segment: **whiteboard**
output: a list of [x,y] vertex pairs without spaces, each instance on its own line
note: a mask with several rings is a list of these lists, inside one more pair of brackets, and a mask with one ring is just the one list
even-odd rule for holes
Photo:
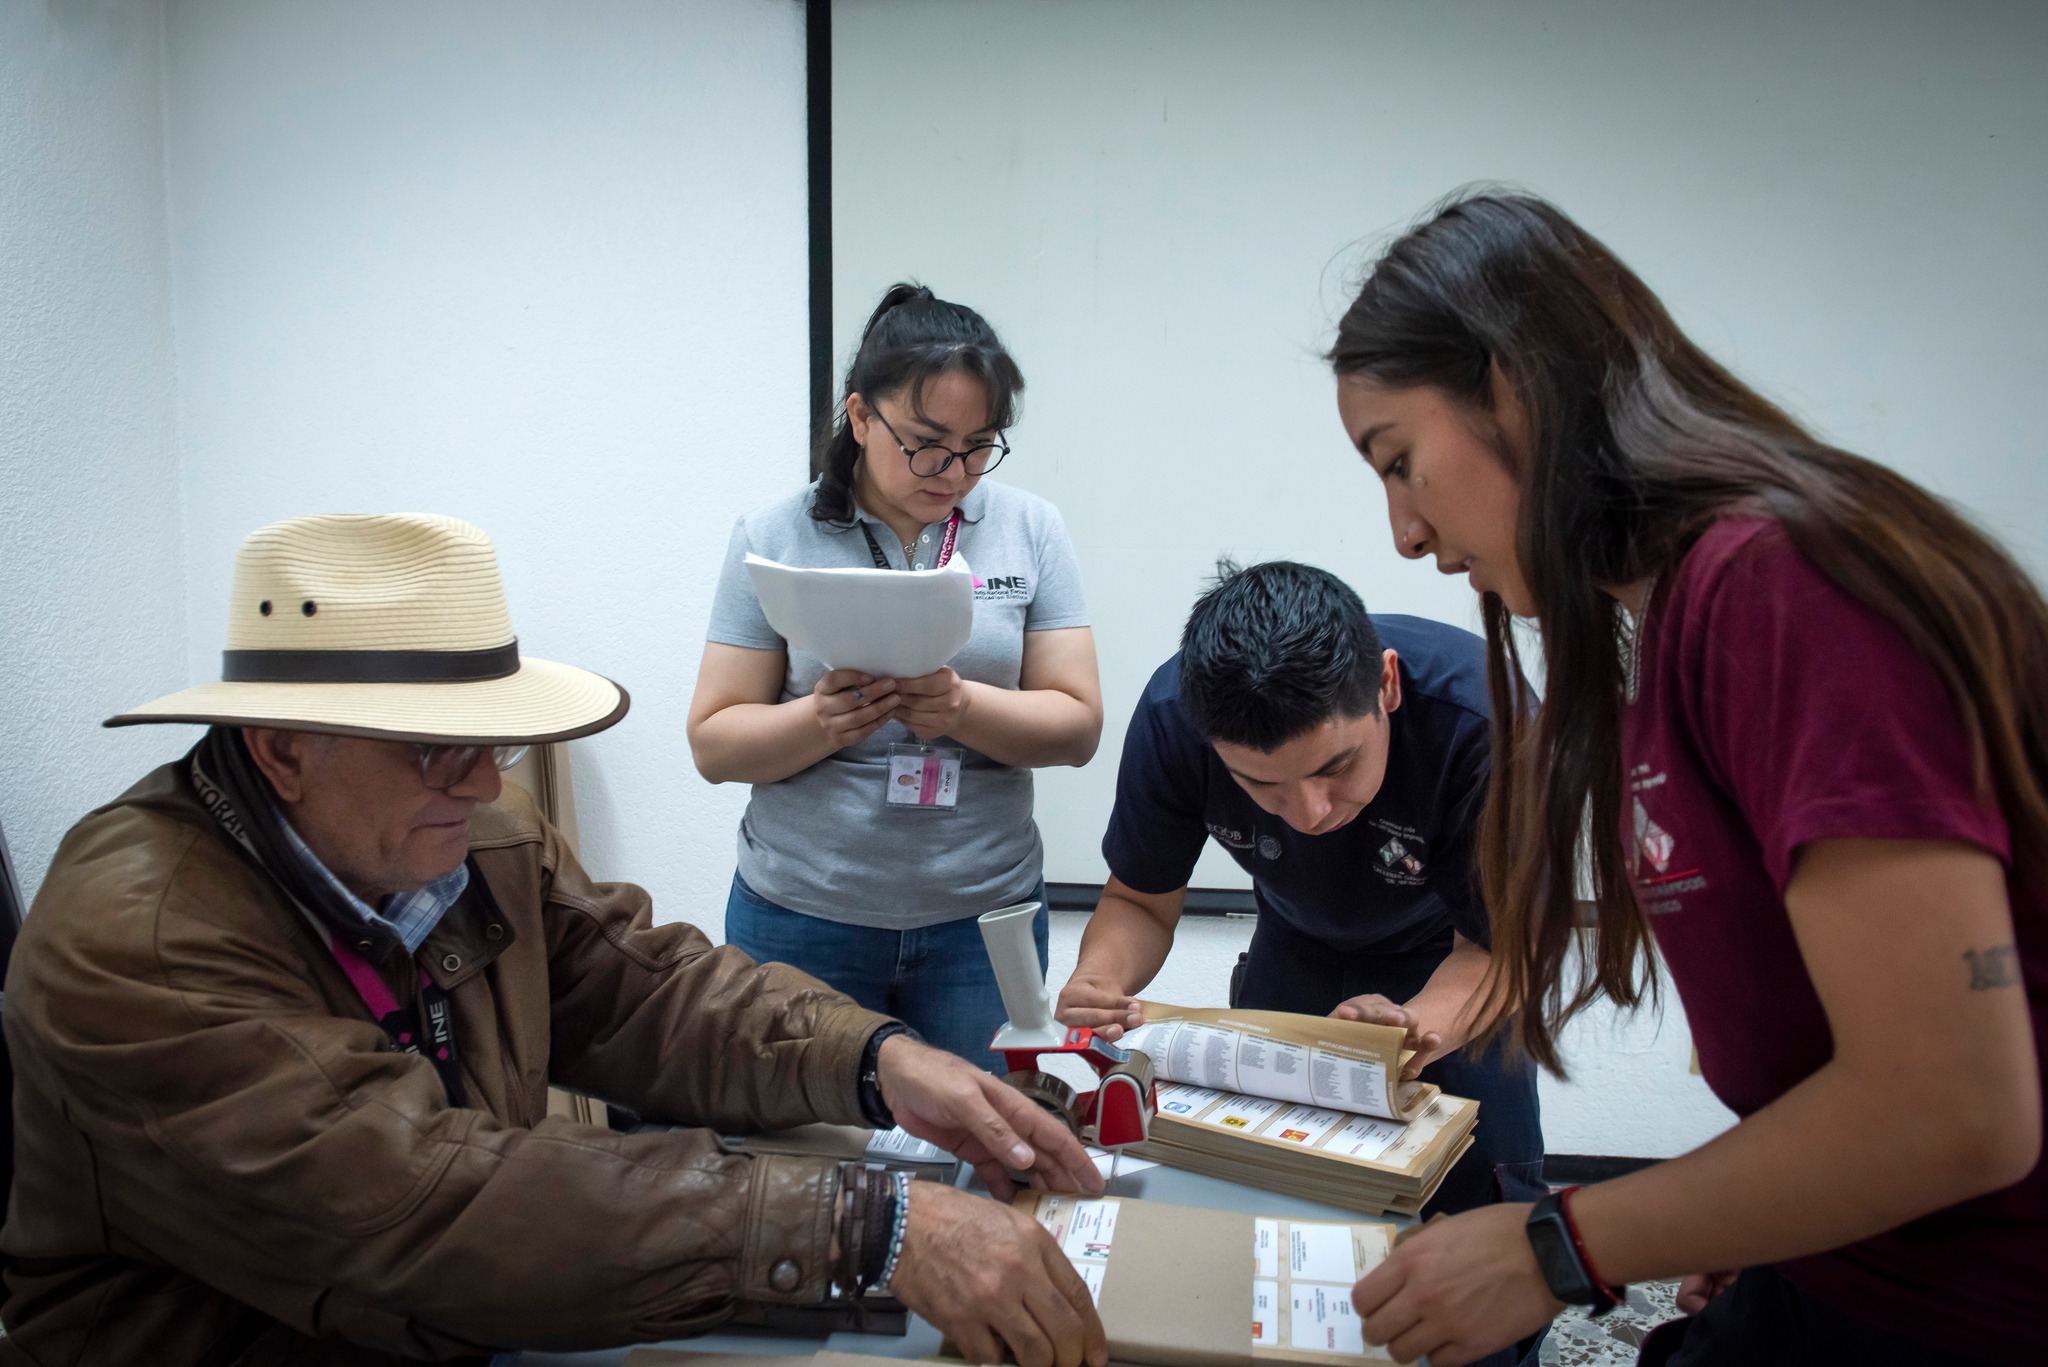
[[[1645,6],[1581,3],[1063,2],[865,0],[834,7],[834,310],[841,368],[882,288],[907,276],[983,311],[1010,343],[1030,386],[1000,479],[1042,494],[1061,508],[1077,547],[1100,653],[1108,718],[1101,752],[1087,769],[1040,771],[1038,809],[1051,881],[1095,882],[1125,721],[1219,553],[1310,560],[1345,576],[1372,607],[1477,627],[1476,604],[1465,586],[1394,555],[1376,482],[1344,441],[1320,359],[1362,250],[1462,182],[1501,178],[1548,195],[1622,253],[1705,348],[1837,442],[1895,466],[1973,511],[2041,574],[2048,565],[2048,468],[2032,397],[2048,367],[2048,259],[2037,239],[2048,205],[2038,154],[2048,137],[2038,75],[2048,54],[2048,6],[1977,4],[1964,24],[1943,4]],[[1211,843],[1197,885],[1247,885]]]

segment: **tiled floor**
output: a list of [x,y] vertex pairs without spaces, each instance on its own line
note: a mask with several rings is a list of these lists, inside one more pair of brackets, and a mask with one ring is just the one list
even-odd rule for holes
[[1567,1310],[1555,1322],[1542,1350],[1541,1361],[1547,1367],[1627,1367],[1635,1362],[1639,1344],[1652,1327],[1679,1314],[1675,1307],[1676,1281],[1647,1283],[1630,1287],[1626,1303],[1595,1321],[1576,1308]]

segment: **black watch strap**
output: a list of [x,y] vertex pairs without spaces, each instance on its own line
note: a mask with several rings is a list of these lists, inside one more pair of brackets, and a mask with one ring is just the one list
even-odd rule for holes
[[871,1128],[885,1130],[894,1128],[897,1122],[884,1099],[879,1082],[878,1070],[879,1052],[884,1041],[897,1035],[907,1035],[914,1039],[921,1039],[914,1030],[899,1022],[892,1021],[877,1028],[870,1036],[862,1053],[858,1076],[859,1103],[863,1119]]
[[1543,1278],[1552,1295],[1564,1303],[1586,1307],[1594,1318],[1602,1315],[1619,1303],[1619,1295],[1597,1281],[1581,1254],[1563,1206],[1563,1193],[1552,1192],[1534,1204],[1526,1223],[1527,1235]]

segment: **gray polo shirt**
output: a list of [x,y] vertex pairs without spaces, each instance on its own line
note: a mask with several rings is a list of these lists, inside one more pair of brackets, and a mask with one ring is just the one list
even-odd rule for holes
[[[954,814],[884,805],[889,746],[917,742],[907,728],[892,720],[869,737],[780,782],[755,785],[738,834],[738,870],[755,893],[781,906],[843,923],[906,931],[979,914],[1028,897],[1042,876],[1042,844],[1033,816],[1033,777],[945,738],[936,743],[963,749],[960,800]],[[1009,689],[1019,687],[1024,633],[1088,625],[1075,555],[1057,509],[1035,495],[984,479],[964,498],[957,548],[977,578],[971,639],[950,664],[962,678]],[[789,652],[781,700],[808,696],[826,669],[820,658],[790,648],[763,615],[743,561],[748,552],[801,567],[873,567],[872,552],[858,525],[835,526],[810,517],[814,486],[737,520],[718,587],[708,632],[711,643]],[[887,524],[860,511],[892,568],[906,569],[900,544]],[[943,536],[943,520],[925,528],[909,568],[932,568]]]

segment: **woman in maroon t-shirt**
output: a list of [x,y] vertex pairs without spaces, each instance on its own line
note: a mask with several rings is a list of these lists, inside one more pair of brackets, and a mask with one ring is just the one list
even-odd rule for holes
[[[1598,995],[1637,1004],[1660,952],[1687,1010],[1706,1079],[1741,1122],[1696,1152],[1558,1200],[1474,1211],[1424,1229],[1355,1289],[1369,1340],[1452,1367],[1532,1332],[1568,1297],[1598,1306],[1626,1281],[1682,1275],[1688,1320],[1655,1336],[1643,1360],[1677,1364],[2041,1362],[2048,1340],[2048,1167],[2041,1160],[2048,1017],[2048,607],[2010,556],[1937,499],[1885,468],[1824,445],[1687,341],[1649,290],[1601,244],[1541,200],[1486,194],[1456,201],[1387,249],[1344,319],[1331,354],[1347,433],[1384,483],[1397,545],[1469,580],[1482,597],[1493,672],[1496,759],[1480,862],[1494,921],[1493,1012],[1524,1047],[1555,1070],[1559,1027]],[[1545,690],[1539,705],[1520,684],[1513,616],[1541,627]],[[1594,888],[1598,923],[1588,938],[1574,934],[1573,889]]]

